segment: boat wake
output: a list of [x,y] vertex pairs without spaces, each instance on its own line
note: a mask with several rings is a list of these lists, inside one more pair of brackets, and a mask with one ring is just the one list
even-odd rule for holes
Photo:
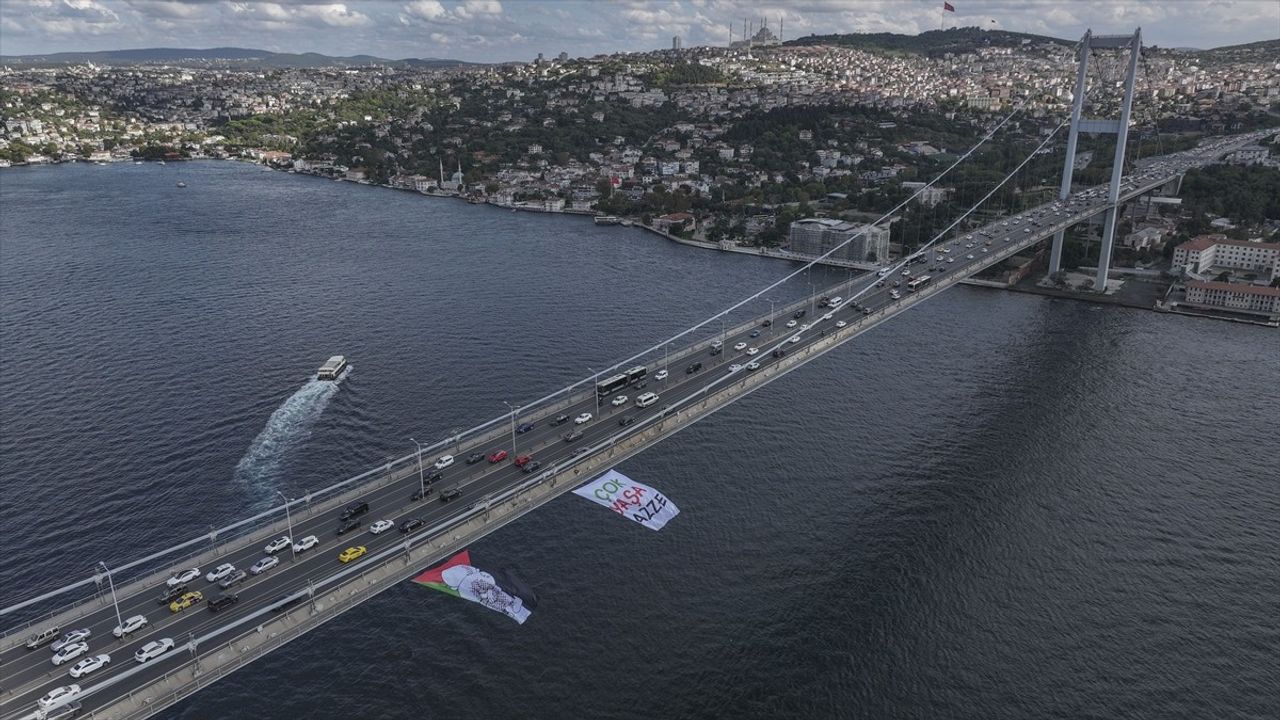
[[313,377],[280,405],[271,415],[262,431],[255,437],[246,453],[236,465],[235,481],[250,487],[261,487],[274,481],[281,465],[288,452],[309,435],[312,428],[336,393],[341,382],[351,371],[350,365],[335,381],[321,381]]

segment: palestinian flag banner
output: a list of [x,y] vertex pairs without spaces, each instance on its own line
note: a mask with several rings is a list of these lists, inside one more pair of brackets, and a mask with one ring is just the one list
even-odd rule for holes
[[650,486],[635,481],[615,470],[611,470],[599,478],[571,492],[607,508],[653,530],[661,530],[667,522],[679,513],[678,507],[666,497]]
[[522,624],[529,618],[538,601],[536,593],[513,572],[502,570],[494,571],[482,570],[472,565],[468,550],[464,550],[444,562],[428,569],[412,579],[413,582],[478,604],[505,615]]

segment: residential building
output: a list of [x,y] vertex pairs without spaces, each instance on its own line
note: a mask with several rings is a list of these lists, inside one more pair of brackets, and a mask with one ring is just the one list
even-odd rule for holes
[[1280,275],[1280,243],[1269,243],[1232,240],[1221,234],[1199,236],[1178,246],[1173,255],[1172,268],[1175,272],[1182,271],[1192,275],[1202,275],[1215,268],[1252,271],[1266,274],[1270,279]]

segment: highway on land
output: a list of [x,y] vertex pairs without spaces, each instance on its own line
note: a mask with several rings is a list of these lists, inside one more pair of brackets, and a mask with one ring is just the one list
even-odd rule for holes
[[[655,378],[662,365],[649,364],[644,383],[596,400],[592,395],[560,411],[568,420],[554,425],[550,417],[537,421],[532,429],[500,442],[460,446],[453,464],[441,469],[442,478],[430,485],[434,491],[424,500],[411,499],[421,482],[416,474],[365,494],[370,511],[358,517],[360,529],[336,536],[341,509],[314,514],[298,504],[293,512],[293,538],[315,535],[320,544],[295,556],[288,548],[277,554],[281,563],[227,591],[240,597],[238,603],[219,613],[209,612],[207,601],[224,593],[203,576],[217,564],[229,563],[244,571],[266,555],[261,545],[230,548],[217,562],[199,568],[201,575],[187,586],[204,594],[205,602],[175,613],[157,601],[163,586],[118,597],[120,618],[143,613],[150,623],[123,640],[112,637],[118,615],[109,603],[61,630],[89,628],[88,653],[57,667],[52,665],[49,645],[30,651],[20,645],[0,653],[0,718],[28,717],[37,707],[37,700],[56,687],[77,683],[87,691],[113,675],[138,668],[133,652],[152,640],[171,637],[179,649],[148,661],[144,670],[104,692],[82,696],[85,714],[191,660],[190,654],[180,649],[191,639],[251,611],[269,608],[314,582],[350,567],[337,559],[343,548],[365,545],[371,555],[402,543],[404,521],[420,517],[424,531],[465,513],[487,496],[512,488],[531,477],[512,463],[518,455],[530,454],[545,467],[568,460],[578,451],[605,441],[624,429],[619,420],[649,418],[723,383],[727,374],[755,372],[746,365],[776,363],[775,348],[791,353],[827,335],[857,317],[872,315],[907,299],[909,278],[970,275],[992,264],[998,249],[1030,246],[1055,232],[1101,212],[1107,207],[1105,188],[1079,192],[1068,201],[1053,202],[947,238],[902,266],[849,280],[810,298],[803,318],[785,314],[758,318],[750,329],[723,338],[723,352],[714,354],[706,348],[682,358],[663,381]],[[1209,154],[1188,153],[1169,157],[1159,169],[1146,168],[1152,175],[1131,180],[1121,199],[1164,184],[1191,165],[1203,164]],[[110,654],[111,664],[75,681],[67,673],[79,660],[103,653]],[[487,454],[504,449],[509,455],[500,462],[466,462],[471,453]],[[395,528],[374,536],[368,528],[376,520],[393,520]],[[636,407],[636,397],[645,392],[657,393],[661,398],[647,408]],[[439,500],[442,489],[458,487],[463,496],[448,503]],[[839,295],[846,299],[836,309],[822,307],[823,297]],[[593,419],[579,426],[573,420],[579,413],[592,413]],[[424,474],[430,475],[435,457],[423,457]],[[568,442],[563,436],[579,429],[583,438]],[[618,393],[629,396],[617,407],[611,401]]]

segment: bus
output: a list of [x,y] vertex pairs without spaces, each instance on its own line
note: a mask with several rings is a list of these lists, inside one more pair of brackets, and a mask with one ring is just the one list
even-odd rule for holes
[[928,284],[931,279],[930,276],[924,275],[911,280],[907,284],[907,288],[909,292],[915,292],[918,288]]
[[647,376],[647,366],[636,366],[623,373],[618,374],[597,382],[597,396],[604,397],[613,394],[634,382],[638,382]]

